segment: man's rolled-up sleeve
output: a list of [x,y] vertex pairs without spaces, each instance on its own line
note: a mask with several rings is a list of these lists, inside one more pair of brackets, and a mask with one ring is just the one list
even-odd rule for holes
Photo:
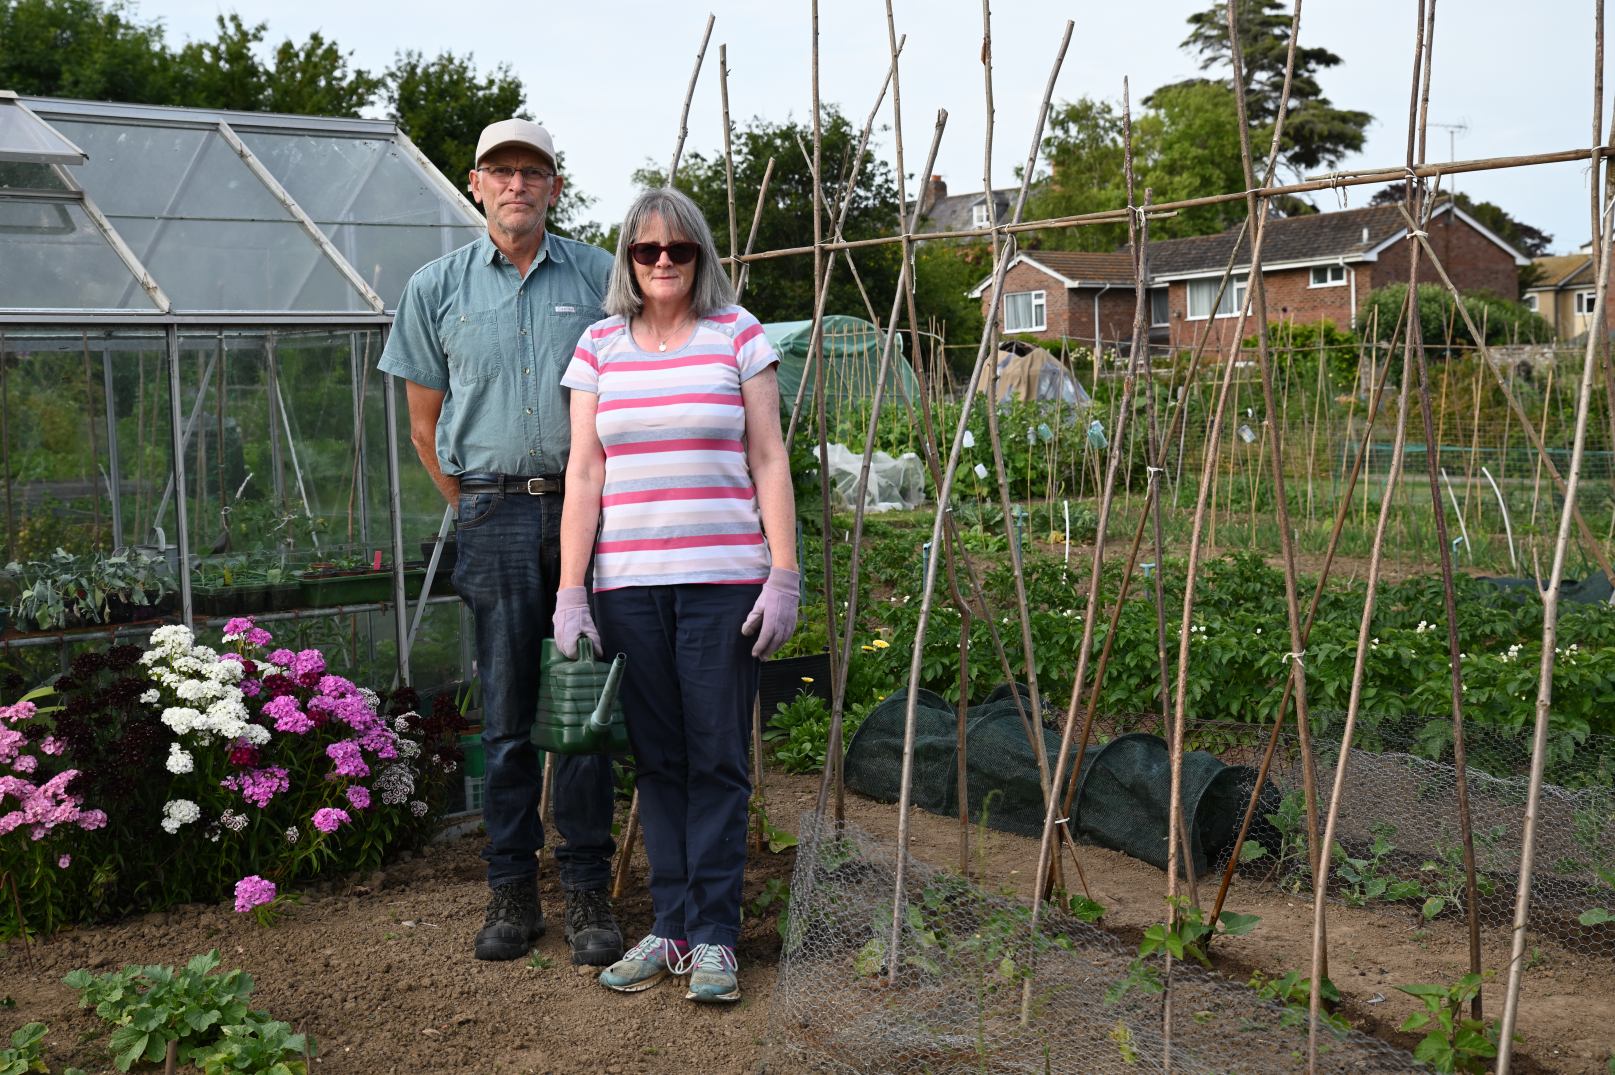
[[447,363],[437,329],[432,282],[419,271],[408,282],[399,304],[387,343],[378,365],[380,372],[396,375],[427,388],[445,392],[449,386]]

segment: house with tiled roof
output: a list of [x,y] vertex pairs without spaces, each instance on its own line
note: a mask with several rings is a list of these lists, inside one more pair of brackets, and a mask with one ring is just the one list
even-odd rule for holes
[[[1371,290],[1408,279],[1407,225],[1396,205],[1270,219],[1265,226],[1262,261],[1269,320],[1356,327],[1363,302]],[[1091,341],[1097,335],[1108,347],[1131,338],[1134,303],[1130,257],[1125,251],[1109,254],[1059,254],[1048,250],[1019,254],[1007,272],[999,323],[1002,330]],[[1247,290],[1249,243],[1235,228],[1219,234],[1150,242],[1148,251],[1150,342],[1190,347],[1210,328],[1215,345],[1231,332]],[[1426,230],[1434,251],[1459,289],[1517,299],[1517,267],[1530,263],[1517,250],[1449,201],[1435,208]],[[1218,285],[1231,258],[1235,275],[1218,302]],[[982,300],[984,313],[991,297],[989,278],[970,293]]]
[[1537,283],[1526,290],[1523,300],[1527,306],[1553,325],[1556,338],[1567,340],[1583,336],[1591,324],[1595,301],[1596,268],[1590,251],[1575,254],[1546,256],[1532,259],[1538,270]]
[[920,216],[917,233],[954,232],[988,228],[993,221],[1003,223],[1009,219],[1019,187],[993,189],[990,203],[985,191],[978,189],[963,194],[949,195],[946,183],[940,175],[932,175],[921,193]]

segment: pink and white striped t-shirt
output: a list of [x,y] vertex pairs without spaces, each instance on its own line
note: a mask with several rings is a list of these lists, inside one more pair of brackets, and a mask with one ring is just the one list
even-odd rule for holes
[[594,590],[690,583],[763,583],[771,565],[762,532],[755,488],[745,454],[745,417],[740,385],[779,361],[758,320],[739,306],[729,306],[698,322],[686,346],[666,353],[644,351],[636,344],[623,316],[597,321],[582,336],[560,384],[598,396],[596,430],[605,452],[601,532],[595,547]]

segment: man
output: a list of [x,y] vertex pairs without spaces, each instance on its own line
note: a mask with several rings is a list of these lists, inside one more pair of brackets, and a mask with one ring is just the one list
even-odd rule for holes
[[[406,379],[412,443],[429,475],[457,513],[458,556],[452,580],[473,614],[483,704],[488,881],[493,894],[473,949],[478,960],[511,960],[525,955],[545,928],[537,890],[537,853],[545,840],[539,816],[540,767],[530,736],[537,702],[539,641],[550,632],[558,578],[562,485],[570,444],[568,406],[559,381],[582,331],[599,316],[613,258],[604,250],[545,233],[545,216],[563,189],[550,134],[535,122],[512,118],[489,125],[481,134],[468,188],[486,214],[488,234],[419,270],[406,286],[379,369]],[[608,899],[613,784],[607,755],[555,757],[555,825],[565,842],[554,853],[566,902],[565,931],[575,964],[607,965],[622,957],[622,939]]]

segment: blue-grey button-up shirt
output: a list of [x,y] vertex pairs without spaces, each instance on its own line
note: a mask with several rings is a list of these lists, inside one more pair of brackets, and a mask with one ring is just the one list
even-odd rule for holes
[[613,259],[605,250],[547,233],[525,279],[487,235],[417,270],[403,292],[379,370],[446,393],[436,432],[436,451],[443,474],[490,473],[533,476],[564,473],[569,453],[569,416],[566,392],[559,383],[582,333],[604,314],[601,306]]

